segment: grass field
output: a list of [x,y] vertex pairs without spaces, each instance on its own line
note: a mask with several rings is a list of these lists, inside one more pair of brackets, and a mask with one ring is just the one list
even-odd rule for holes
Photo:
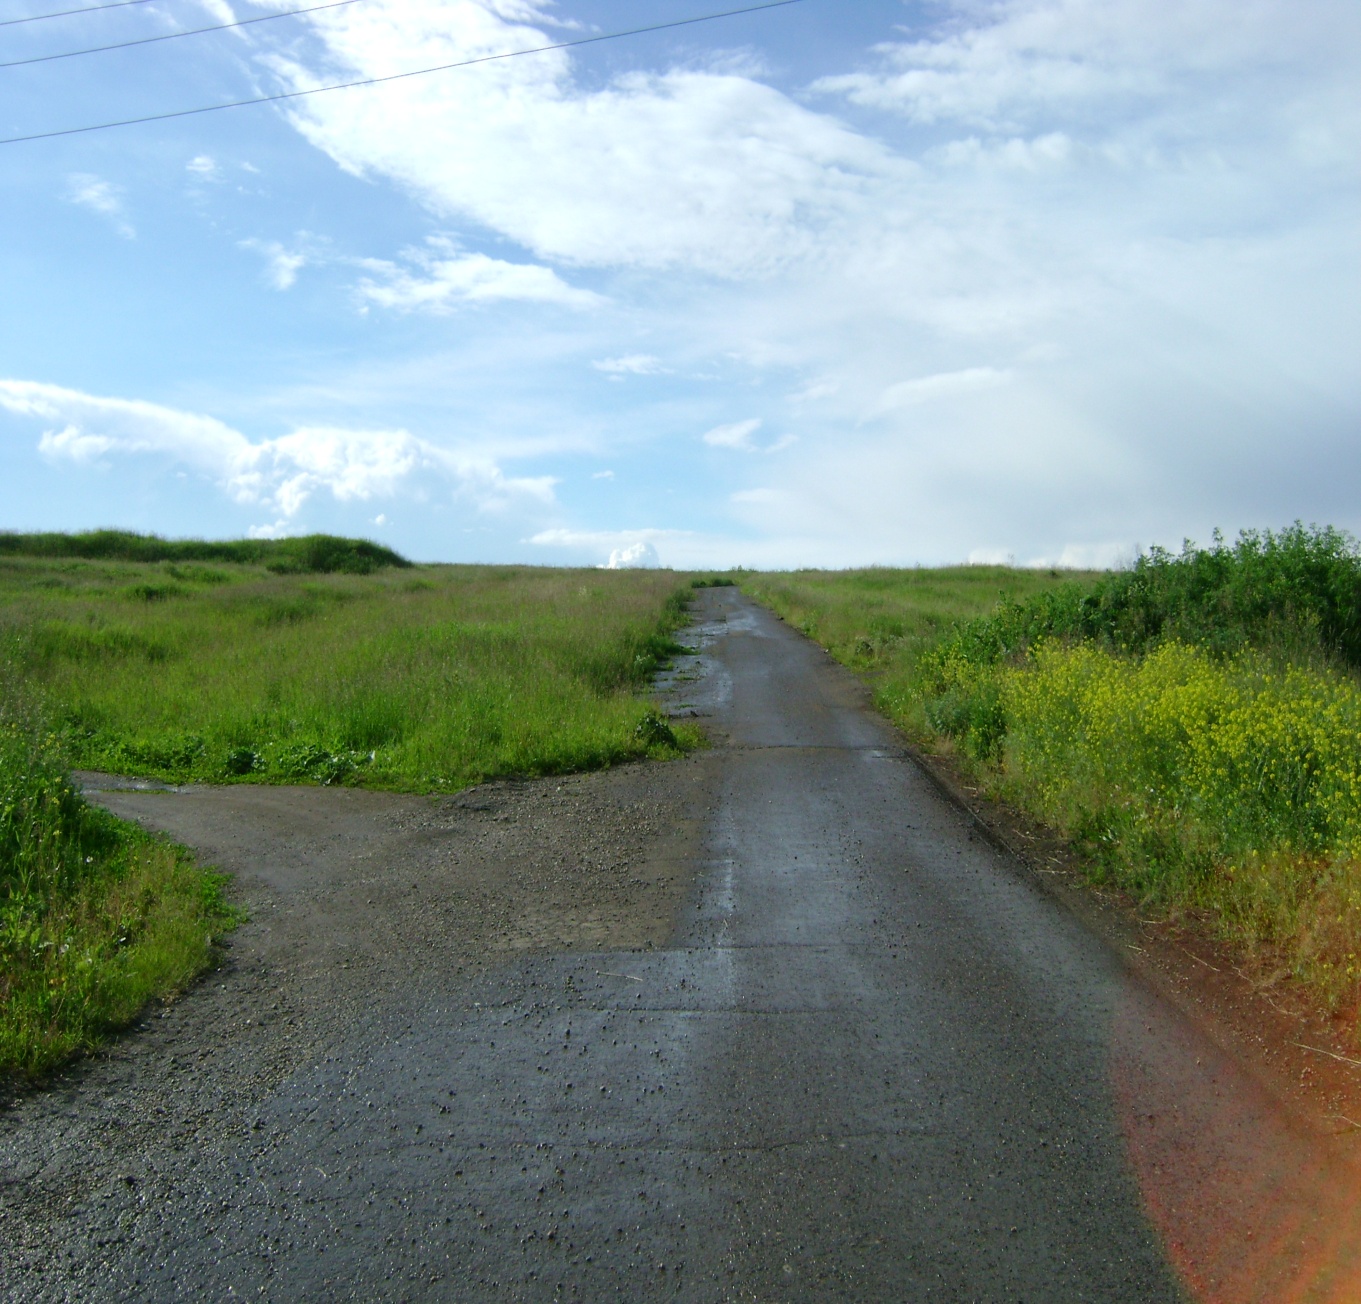
[[176,780],[353,782],[418,791],[452,790],[496,775],[549,773],[605,765],[646,755],[668,739],[638,695],[671,645],[670,634],[684,618],[680,582],[671,573],[496,567],[422,567],[353,575],[272,574],[258,566],[0,559],[0,598],[23,677],[43,692],[72,765]]
[[411,565],[338,539],[236,556],[224,545],[185,546],[99,534],[97,558],[71,556],[68,536],[6,536],[40,542],[0,549],[0,787],[0,1076],[39,1074],[133,1016],[151,996],[174,991],[208,963],[214,936],[230,924],[217,879],[182,853],[84,804],[66,776],[71,768],[103,769],[176,781],[353,783],[418,792],[448,792],[495,776],[548,774],[678,753],[700,736],[670,727],[641,695],[685,618],[686,585],[671,572]]
[[1154,551],[1128,571],[1082,576],[992,570],[900,571],[743,576],[742,586],[809,632],[848,665],[871,676],[881,708],[927,747],[951,751],[984,787],[1068,834],[1083,852],[1093,880],[1119,884],[1148,908],[1175,915],[1236,948],[1266,981],[1290,975],[1328,1009],[1355,1012],[1361,984],[1361,551],[1341,532],[1295,527],[1174,554]]
[[1024,601],[1064,584],[1096,579],[1095,574],[989,566],[961,566],[944,568],[875,568],[843,571],[741,572],[739,585],[851,667],[878,680],[910,673],[922,654],[933,647],[962,621],[989,615],[1004,601]]

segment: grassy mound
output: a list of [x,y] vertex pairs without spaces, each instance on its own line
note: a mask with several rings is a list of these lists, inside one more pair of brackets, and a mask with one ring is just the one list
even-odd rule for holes
[[279,574],[369,574],[386,567],[408,568],[413,564],[392,550],[370,541],[319,534],[271,540],[222,540],[172,539],[117,530],[101,530],[77,533],[30,533],[0,532],[0,555],[50,559],[71,558],[144,563],[159,562],[221,562],[260,566]]

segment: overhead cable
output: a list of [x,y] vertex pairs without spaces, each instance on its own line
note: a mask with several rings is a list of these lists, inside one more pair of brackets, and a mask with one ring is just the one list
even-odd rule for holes
[[152,2],[150,0],[113,0],[112,3],[90,6],[51,13],[40,14],[0,21],[0,27],[23,24],[81,14],[92,13],[100,10],[120,8]]
[[58,53],[36,56],[0,63],[0,68],[16,67],[121,49],[247,26],[252,24],[340,7],[359,2],[359,0],[328,0],[328,3],[302,8],[257,16],[222,24],[161,34],[105,45]]
[[0,146],[54,138],[198,115],[222,110],[294,99],[327,92],[375,85],[527,55],[548,52],[687,26],[802,3],[802,0],[768,0],[768,2],[725,11],[610,33],[578,38],[537,47],[482,56],[445,64],[383,76],[277,93],[240,100],[119,120],[0,139]]

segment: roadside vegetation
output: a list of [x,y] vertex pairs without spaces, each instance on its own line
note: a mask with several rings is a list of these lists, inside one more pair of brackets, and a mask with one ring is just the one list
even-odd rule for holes
[[150,998],[180,990],[208,964],[215,938],[234,921],[221,895],[221,878],[199,867],[187,853],[85,803],[71,784],[60,745],[11,660],[0,664],[0,1080],[38,1075],[97,1043],[105,1034],[134,1018]]
[[686,618],[687,587],[671,572],[414,565],[374,544],[329,538],[219,544],[100,532],[84,536],[0,535],[0,631],[4,660],[0,720],[0,1076],[43,1072],[134,1015],[151,996],[175,991],[210,961],[214,937],[231,923],[216,880],[184,853],[82,802],[70,779],[71,769],[97,769],[172,781],[354,784],[419,792],[450,792],[492,777],[565,772],[678,753],[699,741],[696,730],[671,726],[642,696]]
[[[983,787],[1067,834],[1081,851],[1094,881],[1118,884],[1142,904],[1194,923],[1237,950],[1265,982],[1290,975],[1334,1012],[1354,1012],[1361,980],[1361,554],[1355,541],[1339,531],[1295,526],[1172,553],[1155,549],[1124,571],[1085,577],[1016,576],[1011,592],[989,612],[941,622],[959,572],[886,572],[832,576],[743,577],[744,587],[800,620],[848,664],[872,674],[881,708],[927,746],[950,752]],[[819,608],[820,588],[837,592]]]

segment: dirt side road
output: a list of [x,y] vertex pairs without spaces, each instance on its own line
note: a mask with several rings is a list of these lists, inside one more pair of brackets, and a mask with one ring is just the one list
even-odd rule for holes
[[703,594],[698,655],[678,667],[673,703],[706,719],[717,745],[697,759],[563,781],[491,787],[438,802],[354,792],[246,788],[104,795],[110,806],[191,842],[230,870],[253,913],[222,973],[60,1085],[0,1114],[0,1284],[11,1299],[529,1299],[1141,1301],[1356,1300],[1361,1183],[1344,1147],[1298,1130],[1252,1079],[939,796],[850,678],[814,647],[730,589]]
[[[150,1011],[141,1026],[55,1083],[0,1110],[0,1299],[295,1298],[289,1288],[261,1290],[254,1264],[269,1265],[290,1243],[300,1255],[315,1248],[297,1237],[298,1220],[279,1211],[290,1197],[267,1189],[261,1173],[287,1138],[270,1113],[301,1090],[306,1115],[344,1094],[331,1068],[359,1046],[379,1046],[426,1015],[442,1021],[451,1006],[480,1008],[474,990],[483,971],[526,953],[607,947],[646,948],[665,943],[691,884],[711,768],[704,757],[667,766],[633,766],[598,774],[489,785],[442,800],[341,789],[242,786],[180,789],[82,774],[87,793],[119,814],[170,834],[234,876],[231,895],[251,916],[230,938],[223,966],[177,1003]],[[423,1236],[383,1234],[399,1261],[423,1256]],[[416,1107],[413,1135],[451,1112],[442,1098],[437,1108]],[[320,1165],[299,1161],[299,1175],[322,1181]],[[405,1282],[408,1273],[387,1266],[381,1280]],[[194,1272],[176,1272],[176,1259],[193,1254]],[[298,1210],[328,1207],[309,1193]],[[355,1298],[374,1298],[373,1287],[356,1285]]]

